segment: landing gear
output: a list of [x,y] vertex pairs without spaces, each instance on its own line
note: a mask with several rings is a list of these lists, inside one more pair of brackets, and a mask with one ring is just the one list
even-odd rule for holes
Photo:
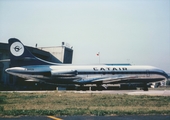
[[97,87],[97,90],[102,91],[103,90],[107,90],[107,86],[105,84],[99,83],[95,85],[97,85],[96,89]]
[[120,89],[123,90],[136,90],[137,88],[135,84],[129,84],[131,83],[127,84],[129,83],[123,83],[121,84],[120,85]]
[[102,82],[98,82],[96,85],[95,89],[99,91],[102,91],[103,90],[102,86]]
[[85,85],[81,85],[75,89],[78,91],[85,91],[86,90],[84,86]]
[[144,91],[148,91],[148,87],[147,84],[144,84],[142,88]]
[[97,85],[96,89],[100,91],[104,90],[103,89],[103,86],[102,88],[101,84],[97,84]]
[[148,91],[148,87],[143,87],[144,92],[145,91]]

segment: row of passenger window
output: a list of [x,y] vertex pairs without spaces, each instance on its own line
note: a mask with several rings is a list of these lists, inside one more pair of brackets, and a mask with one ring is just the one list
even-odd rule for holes
[[111,72],[78,72],[78,74],[150,74],[146,72],[135,72],[125,71],[127,72],[123,71],[125,72],[121,71],[117,72],[118,71],[114,72],[113,71]]

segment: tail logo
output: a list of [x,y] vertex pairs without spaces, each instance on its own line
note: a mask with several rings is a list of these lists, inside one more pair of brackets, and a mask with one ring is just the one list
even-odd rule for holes
[[12,55],[17,56],[21,56],[24,52],[24,46],[19,42],[15,42],[10,46],[10,50],[12,54]]

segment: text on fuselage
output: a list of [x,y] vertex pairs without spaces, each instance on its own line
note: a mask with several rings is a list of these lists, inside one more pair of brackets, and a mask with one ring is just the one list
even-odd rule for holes
[[95,71],[126,71],[128,69],[125,67],[121,67],[117,68],[113,67],[114,68],[108,67],[104,68],[104,67],[99,68],[95,67],[92,69]]

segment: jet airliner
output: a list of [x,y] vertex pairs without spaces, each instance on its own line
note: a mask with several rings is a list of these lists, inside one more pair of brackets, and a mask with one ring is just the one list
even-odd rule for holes
[[5,71],[10,74],[16,76],[29,80],[48,83],[53,84],[64,85],[73,84],[82,86],[88,84],[94,84],[98,87],[108,84],[116,84],[125,83],[134,84],[138,84],[142,85],[142,89],[147,91],[149,89],[148,88],[147,84],[150,83],[164,80],[168,78],[168,75],[162,70],[158,68],[151,66],[132,65],[130,64],[111,64],[89,65],[76,65],[68,64],[54,63],[46,61],[34,56],[23,44],[21,41],[15,38],[11,38],[8,42],[9,42],[10,56],[10,68],[6,69]]

